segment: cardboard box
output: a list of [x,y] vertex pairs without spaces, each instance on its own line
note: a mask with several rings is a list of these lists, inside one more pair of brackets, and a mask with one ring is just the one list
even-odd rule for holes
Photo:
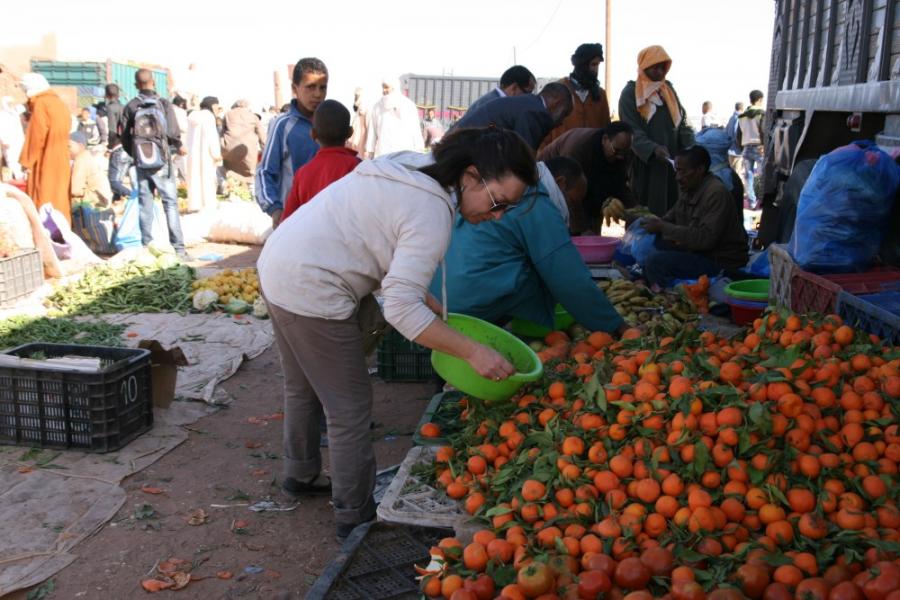
[[151,353],[151,362],[153,405],[159,408],[168,408],[174,399],[177,377],[177,370],[179,366],[186,366],[188,362],[181,349],[177,346],[167,350],[156,340],[141,340],[137,346],[142,349],[148,349]]

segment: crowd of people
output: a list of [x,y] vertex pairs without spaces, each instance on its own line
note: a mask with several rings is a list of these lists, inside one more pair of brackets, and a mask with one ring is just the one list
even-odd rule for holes
[[[338,537],[345,537],[355,525],[373,518],[375,464],[369,432],[373,400],[365,357],[385,321],[410,340],[464,359],[482,376],[501,380],[515,371],[505,357],[449,328],[439,316],[448,311],[463,312],[501,325],[516,317],[552,327],[557,302],[592,331],[622,332],[625,324],[593,280],[572,241],[572,235],[599,234],[610,219],[621,220],[656,236],[656,250],[643,266],[644,276],[654,285],[741,269],[749,256],[743,221],[744,188],[752,202],[762,149],[761,93],[751,92],[749,110],[738,110],[723,128],[707,107],[698,132],[691,125],[668,74],[673,60],[660,45],[639,52],[635,79],[621,90],[615,121],[597,73],[604,58],[601,44],[579,44],[570,58],[572,73],[537,90],[536,77],[520,64],[503,73],[496,88],[476,100],[446,131],[434,108],[421,110],[402,92],[400,81],[384,78],[380,99],[369,106],[358,89],[351,109],[327,97],[329,73],[323,60],[305,57],[296,63],[291,77],[292,100],[277,114],[256,114],[241,100],[225,113],[215,96],[205,97],[193,111],[183,97],[159,97],[150,70],[136,72],[138,95],[122,106],[118,87],[110,83],[98,118],[83,110],[73,127],[69,111],[40,75],[28,74],[21,81],[29,99],[27,128],[20,160],[35,204],[49,203],[68,216],[72,199],[101,203],[125,196],[139,199],[142,243],[150,243],[154,193],[162,200],[171,245],[184,256],[175,181],[183,178],[188,190],[188,211],[213,210],[224,171],[247,182],[259,207],[272,218],[272,231],[258,261],[261,290],[271,315],[285,379],[285,470],[282,488],[289,495],[328,494],[333,500]],[[319,420],[324,412],[331,458],[330,479],[321,473]],[[90,154],[108,154],[108,178],[80,173],[97,167]],[[8,163],[19,156],[3,138]]]

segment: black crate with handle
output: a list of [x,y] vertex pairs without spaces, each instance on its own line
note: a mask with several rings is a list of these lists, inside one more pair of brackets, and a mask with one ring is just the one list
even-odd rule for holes
[[8,350],[3,353],[26,359],[45,359],[67,357],[98,358],[101,366],[95,371],[83,371],[56,367],[51,363],[30,363],[19,365],[0,365],[0,443],[41,448],[74,449],[100,453],[117,450],[151,428],[153,420],[150,352],[146,350],[78,345],[31,343]]

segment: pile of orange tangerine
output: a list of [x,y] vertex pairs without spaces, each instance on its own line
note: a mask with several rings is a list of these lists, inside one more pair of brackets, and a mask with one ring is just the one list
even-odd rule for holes
[[[746,334],[730,340],[692,330],[660,340],[630,329],[619,341],[601,332],[575,342],[559,331],[547,336],[545,380],[509,402],[492,404],[464,400],[460,409],[467,428],[436,450],[434,476],[436,483],[485,525],[467,545],[449,537],[431,551],[438,567],[422,572],[423,594],[450,600],[542,598],[708,599],[900,600],[900,524],[898,470],[900,459],[900,352],[845,325],[834,315],[817,318],[772,312],[757,320]],[[427,434],[437,436],[439,428],[429,423]]]

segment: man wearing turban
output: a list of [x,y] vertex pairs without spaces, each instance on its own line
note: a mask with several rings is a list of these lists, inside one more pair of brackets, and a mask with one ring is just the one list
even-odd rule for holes
[[567,87],[572,95],[573,109],[569,116],[544,139],[543,146],[547,145],[567,131],[576,128],[603,128],[610,124],[610,110],[605,90],[598,83],[599,65],[604,61],[602,44],[597,43],[585,43],[578,46],[571,58],[573,70],[569,76],[558,81]]

